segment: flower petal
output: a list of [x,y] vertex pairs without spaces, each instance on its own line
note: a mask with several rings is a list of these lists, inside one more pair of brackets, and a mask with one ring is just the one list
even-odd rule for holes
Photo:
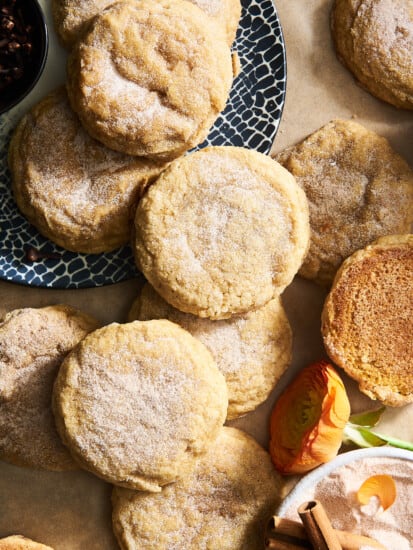
[[360,504],[368,504],[371,497],[376,496],[380,501],[383,510],[388,509],[394,502],[397,496],[396,487],[394,480],[391,476],[384,474],[382,475],[374,475],[365,480],[357,492],[357,498]]
[[306,472],[325,462],[331,460],[337,453],[341,445],[343,429],[350,415],[350,404],[342,381],[331,365],[325,361],[319,361],[303,369],[288,387],[283,392],[276,403],[271,416],[270,435],[270,452],[274,465],[280,472],[285,474]]

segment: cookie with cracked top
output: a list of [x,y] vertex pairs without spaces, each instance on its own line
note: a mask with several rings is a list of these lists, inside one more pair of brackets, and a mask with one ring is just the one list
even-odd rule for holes
[[9,165],[12,177],[12,186],[15,199],[21,212],[37,229],[40,233],[67,250],[93,254],[111,251],[129,242],[131,222],[137,203],[147,185],[159,175],[165,164],[120,153],[107,148],[88,134],[69,105],[66,92],[63,87],[52,92],[32,108],[17,125],[9,147]]
[[199,7],[185,0],[141,0],[137,2],[126,1],[114,3],[96,16],[87,31],[77,43],[69,55],[67,87],[70,103],[88,132],[108,147],[124,153],[160,160],[172,160],[203,141],[228,99],[233,77],[231,52],[223,33],[216,32],[216,26]]
[[159,550],[174,550],[198,548],[207,548],[211,550],[261,550],[266,522],[280,503],[282,483],[281,476],[275,471],[268,454],[251,436],[235,428],[223,427],[208,453],[198,461],[196,468],[190,476],[164,488],[161,494],[149,494],[116,487],[112,494],[114,531],[122,550],[149,550],[154,548],[154,540]]
[[292,351],[292,332],[280,298],[276,297],[260,308],[242,315],[234,316],[227,320],[213,321],[179,311],[161,298],[149,284],[145,284],[133,304],[129,313],[129,320],[167,319],[180,325],[198,339],[208,348],[225,378],[228,388],[229,401],[227,419],[233,419],[252,411],[267,398],[290,363]]
[[311,235],[309,251],[300,269],[300,275],[326,286],[330,285],[338,268],[344,260],[354,252],[380,237],[388,234],[409,233],[413,217],[413,173],[407,163],[391,146],[385,138],[353,121],[336,119],[330,122],[297,144],[278,154],[275,158],[292,173],[305,192],[309,203]]
[[147,191],[138,206],[135,219],[135,255],[138,266],[155,289],[166,301],[181,311],[213,319],[223,319],[261,307],[274,297],[280,295],[296,274],[308,249],[309,237],[308,205],[305,195],[291,174],[278,163],[264,154],[238,147],[209,147],[174,160]]
[[[56,30],[63,44],[69,50],[85,31],[93,18],[114,2],[111,0],[52,0],[52,9],[54,20]],[[226,33],[228,44],[231,45],[234,40],[241,13],[241,5],[239,0],[188,0],[196,5],[212,18],[218,26],[222,27]]]
[[374,96],[399,108],[413,109],[413,0],[335,0],[331,15],[331,23],[332,35],[338,57],[353,74],[362,86]]
[[53,384],[61,363],[68,353],[90,332],[99,326],[97,321],[76,309],[66,305],[55,305],[41,308],[27,308],[10,311],[5,317],[0,325],[0,458],[15,465],[55,471],[73,470],[77,467],[66,447],[62,444],[56,429],[51,406]]
[[12,535],[7,537],[0,539],[0,550],[54,550],[50,547],[27,538],[20,535]]
[[137,321],[121,325],[115,323],[94,332],[84,339],[62,364],[54,387],[53,408],[59,433],[79,465],[105,480],[117,485],[143,491],[160,492],[163,486],[190,474],[198,459],[205,454],[225,420],[228,401],[226,384],[211,355],[204,345],[179,326],[167,320]]

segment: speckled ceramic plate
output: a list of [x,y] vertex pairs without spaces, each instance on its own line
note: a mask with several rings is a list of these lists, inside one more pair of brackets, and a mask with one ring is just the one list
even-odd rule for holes
[[[56,86],[64,81],[65,61],[65,52],[61,49],[53,32],[48,0],[41,0],[41,4],[44,9],[50,30],[49,56],[44,73],[33,91],[21,104],[0,118],[0,195],[2,199],[0,210],[0,278],[22,284],[59,288],[76,288],[97,286],[119,282],[137,276],[130,248],[125,246],[109,254],[89,255],[71,253],[60,248],[41,236],[20,214],[14,202],[10,188],[10,176],[7,169],[7,149],[12,130],[23,113]],[[270,151],[281,117],[285,97],[286,71],[285,50],[282,33],[276,10],[272,0],[242,0],[243,10],[234,48],[238,53],[242,69],[240,75],[235,79],[227,106],[212,128],[207,139],[201,146],[212,145],[229,145],[242,146],[266,153]],[[58,256],[35,262],[27,261],[26,252],[29,247]]]

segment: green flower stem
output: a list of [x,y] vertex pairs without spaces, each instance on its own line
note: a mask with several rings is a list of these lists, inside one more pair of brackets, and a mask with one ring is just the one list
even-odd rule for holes
[[345,427],[343,433],[343,441],[348,442],[350,441],[361,447],[373,447],[387,445],[408,450],[413,452],[413,442],[410,442],[395,438],[373,431],[369,428],[348,422]]

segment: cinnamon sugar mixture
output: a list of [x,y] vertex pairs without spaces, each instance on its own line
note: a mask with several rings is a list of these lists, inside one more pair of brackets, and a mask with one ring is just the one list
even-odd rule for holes
[[[313,499],[319,500],[324,506],[335,529],[345,530],[370,537],[377,540],[389,550],[411,550],[413,546],[413,510],[410,505],[413,486],[413,461],[382,457],[371,457],[373,458],[359,460],[338,469],[317,483],[315,487],[300,495],[300,502],[295,503],[287,512],[286,517],[299,521],[296,509],[302,502]],[[397,495],[396,500],[387,510],[383,511],[378,500],[374,496],[367,505],[360,505],[356,498],[356,494],[361,485],[368,477],[380,474],[388,474],[395,480]],[[360,550],[369,550],[364,547]]]
[[[248,254],[250,264],[254,261],[257,280],[264,279],[269,283],[279,270],[279,264],[291,252],[292,246],[291,240],[292,228],[288,203],[281,193],[247,167],[241,166],[237,160],[210,152],[209,155],[200,156],[196,167],[192,167],[192,180],[198,179],[196,195],[187,194],[180,205],[180,225],[170,222],[170,229],[166,241],[170,247],[174,249],[182,271],[190,275],[205,271],[206,267],[223,265],[229,255],[245,258]],[[269,243],[277,243],[279,254],[276,258]],[[246,261],[244,269],[250,268]],[[182,226],[187,230],[182,232]]]
[[[109,447],[112,462],[132,467],[135,459],[135,449],[139,448],[141,460],[150,463],[158,453],[164,459],[174,460],[180,444],[179,437],[185,432],[190,404],[183,397],[190,386],[195,387],[199,381],[190,378],[173,365],[167,366],[171,360],[161,354],[157,358],[152,357],[144,369],[141,364],[146,362],[144,356],[138,361],[131,353],[129,361],[127,349],[119,349],[106,358],[91,351],[84,352],[83,359],[88,366],[79,373],[79,380],[84,398],[90,404],[86,413],[87,422],[93,424],[94,431],[88,430],[79,434],[77,442],[80,448],[86,449],[92,447],[94,456],[99,460],[105,460]],[[145,341],[146,350],[155,345]],[[170,347],[176,345],[171,337]]]
[[399,59],[404,59],[407,63],[411,63],[411,54],[413,47],[413,21],[412,12],[413,4],[412,0],[380,0],[373,2],[369,1],[361,4],[357,14],[357,18],[363,18],[367,14],[372,25],[375,26],[374,32],[380,37],[382,45],[389,51]]

